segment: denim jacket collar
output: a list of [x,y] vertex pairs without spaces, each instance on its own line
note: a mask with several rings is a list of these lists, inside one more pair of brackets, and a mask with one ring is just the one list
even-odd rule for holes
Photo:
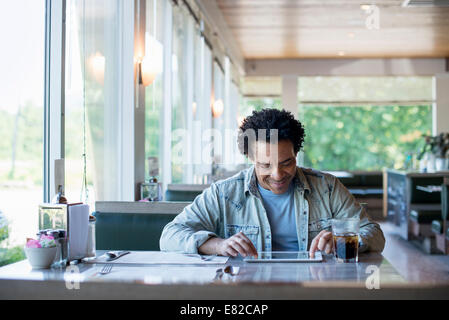
[[305,176],[301,167],[297,167],[297,170],[296,175],[294,179],[297,189],[298,188],[305,191],[305,192],[310,193],[312,189],[311,189],[309,184]]
[[[254,196],[260,198],[259,192],[257,186],[257,180],[254,165],[252,165],[247,171],[245,175],[244,191],[245,195],[249,192]],[[293,180],[295,187],[299,189],[299,190],[303,190],[310,193],[311,189],[303,172],[301,168],[297,166],[296,170],[296,174]]]

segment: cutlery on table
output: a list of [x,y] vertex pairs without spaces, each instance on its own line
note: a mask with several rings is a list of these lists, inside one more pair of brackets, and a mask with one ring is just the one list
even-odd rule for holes
[[216,255],[209,255],[193,254],[186,254],[186,256],[191,257],[197,257],[201,259],[203,261],[210,261],[214,259],[214,258],[218,256]]
[[109,251],[104,254],[107,256],[106,262],[107,261],[112,261],[117,259],[125,255],[130,253],[130,251]]
[[100,272],[101,275],[104,275],[110,273],[112,269],[113,265],[114,264],[107,264],[104,266],[103,267]]

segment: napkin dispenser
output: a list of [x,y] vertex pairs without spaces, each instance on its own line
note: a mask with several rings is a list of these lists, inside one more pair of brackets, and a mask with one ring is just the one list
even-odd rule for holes
[[89,208],[88,204],[77,203],[75,204],[43,204],[39,205],[39,230],[46,230],[50,229],[55,230],[66,230],[67,244],[67,262],[81,259],[86,257],[88,241]]

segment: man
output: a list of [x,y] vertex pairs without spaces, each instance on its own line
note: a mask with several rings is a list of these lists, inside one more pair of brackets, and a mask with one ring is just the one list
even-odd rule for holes
[[331,219],[355,217],[360,218],[360,234],[359,251],[382,251],[386,242],[378,224],[370,220],[365,211],[338,179],[329,174],[296,166],[296,157],[304,141],[304,129],[299,121],[295,120],[291,113],[285,110],[265,109],[246,118],[241,125],[238,140],[239,149],[254,165],[230,178],[214,183],[199,196],[164,228],[160,241],[160,248],[165,251],[182,251],[188,253],[215,254],[226,256],[257,256],[257,251],[309,251],[312,258],[317,250],[330,254],[333,250],[333,245],[331,229]]

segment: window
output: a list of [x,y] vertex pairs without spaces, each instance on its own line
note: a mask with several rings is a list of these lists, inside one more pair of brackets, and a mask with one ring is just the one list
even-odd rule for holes
[[43,117],[45,18],[45,1],[27,0],[3,1],[0,6],[0,36],[4,45],[0,53],[0,69],[2,73],[0,79],[1,94],[0,99],[0,252],[0,265],[11,263],[24,258],[22,248],[26,241],[26,237],[35,236],[36,230],[38,206],[43,200]]
[[207,176],[211,174],[212,166],[212,156],[209,151],[208,146],[210,142],[209,137],[207,134],[212,127],[211,93],[212,81],[212,52],[209,46],[205,42],[205,40],[198,31],[195,36],[195,86],[193,104],[193,119],[192,142],[193,176],[191,182],[198,183],[207,182]]
[[[200,25],[195,19],[184,3],[171,6],[171,2],[164,0],[147,0],[145,51],[155,55],[155,62],[160,67],[153,83],[145,88],[146,106],[145,143],[146,157],[158,157],[160,170],[166,166],[170,168],[170,175],[160,173],[162,182],[169,183],[198,183],[207,181],[212,171],[212,155],[213,149],[210,145],[213,140],[209,134],[213,126],[212,113],[213,53],[211,48],[201,32]],[[218,90],[224,91],[224,75],[221,73],[221,86]],[[168,29],[166,21],[172,21],[172,25]],[[148,179],[148,161],[145,172]],[[166,68],[170,66],[171,70],[164,70],[161,66]],[[167,127],[171,130],[168,139]],[[164,65],[168,58],[170,61]],[[172,109],[167,111],[167,107]]]
[[221,165],[224,161],[223,156],[223,143],[224,139],[223,135],[217,132],[224,133],[225,128],[223,112],[225,107],[224,104],[224,97],[225,75],[221,65],[215,60],[213,68],[213,101],[212,108],[213,124],[214,132],[217,134],[212,137],[213,141],[213,163],[217,165]]
[[384,167],[395,168],[404,168],[407,159],[420,152],[424,142],[421,135],[432,133],[432,77],[300,77],[298,94],[300,103],[299,108],[299,116],[305,127],[304,166],[322,170],[380,170]]
[[183,182],[183,173],[185,173],[185,158],[186,154],[182,151],[187,150],[186,141],[184,133],[187,128],[187,116],[185,104],[187,100],[187,69],[188,63],[192,63],[188,59],[188,54],[187,50],[189,30],[189,16],[184,7],[180,6],[175,6],[173,10],[173,15],[172,70],[172,100],[173,104],[172,115],[172,183],[179,183]]
[[[118,200],[121,196],[119,190],[119,153],[118,149],[120,132],[118,98],[117,94],[120,83],[118,74],[120,49],[117,35],[120,31],[118,26],[119,8],[119,1],[102,0],[93,2],[78,0],[68,0],[67,4],[66,25],[66,94],[65,153],[65,191],[69,202],[87,201],[93,211],[95,200]],[[87,194],[83,180],[85,172],[87,181]]]
[[[146,17],[145,48],[146,59],[150,59],[151,69],[155,77],[153,82],[145,90],[145,156],[147,160],[150,157],[158,157],[160,168],[162,158],[161,141],[161,130],[163,101],[163,78],[164,72],[163,68],[164,46],[163,40],[164,36],[163,22],[166,0],[147,0],[146,5]],[[145,160],[145,171],[146,179],[150,179],[149,172],[149,162]]]
[[173,8],[172,67],[172,100],[173,104],[172,111],[172,151],[171,155],[172,169],[172,183],[189,183],[200,182],[210,171],[210,163],[204,162],[202,134],[211,127],[211,113],[210,109],[212,62],[211,51],[207,46],[201,34],[198,24],[185,6],[181,4]]
[[239,125],[243,119],[248,116],[254,111],[259,111],[265,108],[274,108],[281,109],[282,107],[281,97],[282,91],[282,82],[280,77],[245,77],[242,82],[242,93],[244,97],[240,104],[238,120]]
[[[239,163],[240,164],[245,163],[245,159],[244,155],[240,154],[238,147],[237,140],[238,132],[238,128],[240,124],[239,112],[239,108],[241,99],[240,93],[237,85],[233,82],[231,82],[230,95],[230,104],[232,111],[229,122],[230,122],[230,127],[235,133],[230,142],[229,140],[229,145],[226,150],[232,150],[232,156],[233,160],[232,166],[234,170]],[[227,151],[230,153],[231,151]]]
[[[245,117],[250,116],[253,111],[259,111],[266,108],[271,108],[282,109],[281,95],[282,93],[282,82],[280,77],[244,77],[241,82],[242,97],[240,97],[240,92],[235,84],[233,98],[238,107],[237,118],[237,126],[240,126]],[[241,166],[246,165],[246,166],[250,165],[250,161],[245,156],[240,154],[237,146],[236,148],[235,163]]]
[[252,111],[259,111],[265,108],[271,108],[282,109],[282,103],[280,97],[244,97],[243,102],[240,106],[239,113],[242,121],[244,117],[251,115]]

